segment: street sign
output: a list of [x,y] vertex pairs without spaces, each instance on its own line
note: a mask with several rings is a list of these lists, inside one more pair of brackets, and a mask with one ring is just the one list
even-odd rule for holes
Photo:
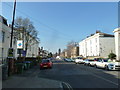
[[22,54],[23,50],[24,49],[17,49],[17,54]]
[[8,51],[8,58],[13,58],[14,56],[14,49],[13,48],[9,48]]
[[17,47],[18,49],[22,49],[23,47],[23,41],[22,40],[18,40],[17,43]]
[[22,54],[24,55],[22,56],[26,56],[26,51],[24,49]]

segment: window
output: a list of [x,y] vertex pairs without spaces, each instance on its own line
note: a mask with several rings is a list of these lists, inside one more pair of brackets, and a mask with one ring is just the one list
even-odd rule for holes
[[2,31],[2,43],[4,43],[5,39],[5,32]]
[[3,19],[3,24],[7,25],[8,26],[7,24],[7,20]]
[[97,42],[97,37],[96,39],[96,44]]
[[90,39],[90,44],[92,44],[92,41]]

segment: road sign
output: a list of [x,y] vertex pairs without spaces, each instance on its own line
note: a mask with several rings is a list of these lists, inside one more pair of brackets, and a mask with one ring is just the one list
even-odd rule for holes
[[23,50],[23,56],[26,56],[26,52],[27,51]]
[[22,54],[23,49],[17,49],[17,54]]
[[18,49],[22,49],[23,47],[23,41],[22,40],[18,40],[17,43],[17,47]]
[[14,49],[13,48],[9,48],[8,51],[8,58],[13,58],[14,56]]

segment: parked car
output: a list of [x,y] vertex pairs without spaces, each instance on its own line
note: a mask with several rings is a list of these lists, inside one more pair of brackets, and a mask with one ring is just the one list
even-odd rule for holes
[[65,58],[64,61],[69,62],[73,61],[69,58]]
[[47,59],[46,59],[42,60],[42,62],[40,64],[40,69],[47,68],[52,68],[53,64],[51,60]]
[[103,60],[99,60],[96,64],[95,66],[98,68],[103,68],[107,70],[120,70],[120,62],[109,62],[108,59],[101,59]]
[[73,58],[71,58],[71,61],[74,62],[76,60]]
[[77,58],[72,58],[72,61],[75,62],[75,59]]
[[84,61],[84,65],[90,65],[90,62],[94,62],[94,60],[92,59],[85,59]]
[[93,60],[95,61],[89,63],[91,64],[88,65],[92,66],[95,66],[96,65],[96,61],[97,63],[98,61],[103,59],[100,58],[94,58]]
[[83,58],[81,57],[79,57],[75,59],[75,62],[76,64],[80,64],[84,63],[83,60]]

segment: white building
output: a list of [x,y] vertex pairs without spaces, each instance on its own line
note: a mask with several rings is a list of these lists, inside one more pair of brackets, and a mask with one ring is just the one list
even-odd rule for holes
[[113,31],[115,36],[115,47],[116,57],[117,55],[116,59],[119,60],[120,60],[120,28],[118,28]]
[[0,16],[0,33],[1,33],[0,37],[1,35],[0,40],[0,59],[2,60],[8,56],[8,49],[10,45],[10,34],[11,28],[8,26],[7,21],[4,17]]
[[[8,26],[7,22],[7,18],[6,20],[3,16],[0,16],[0,63],[1,65],[1,61],[7,58],[8,56],[8,50],[10,46],[10,42],[11,36],[10,37],[11,33],[10,35],[11,31],[11,26]],[[28,49],[26,57],[34,57],[38,56],[39,42],[37,40],[33,39],[32,39],[30,43],[30,45],[32,46],[28,47]],[[12,44],[15,51],[15,56],[13,57],[17,58],[18,57],[17,48],[17,42],[18,38],[16,34],[15,36],[15,29],[14,31],[13,40]]]
[[26,57],[34,57],[38,56],[39,48],[39,42],[37,40],[33,39],[28,47]]
[[95,57],[108,58],[109,53],[112,52],[114,53],[115,51],[115,44],[113,43],[115,43],[114,39],[114,35],[112,35],[99,32],[101,31],[96,31],[96,33],[94,34],[90,34],[92,35],[83,40],[79,43],[79,55],[82,55],[84,57]]

